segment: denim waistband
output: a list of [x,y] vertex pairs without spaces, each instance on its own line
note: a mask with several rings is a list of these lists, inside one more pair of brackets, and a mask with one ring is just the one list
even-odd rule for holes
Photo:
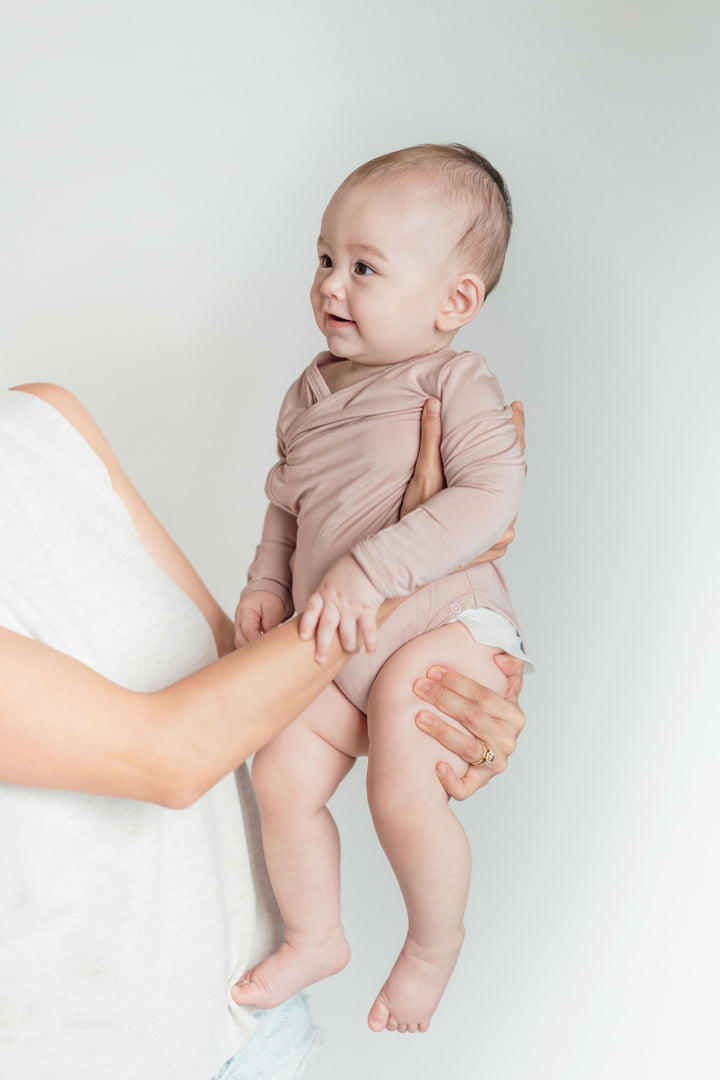
[[300,1080],[308,1062],[319,1042],[320,1030],[313,1025],[306,996],[299,994],[273,1009],[256,1011],[257,1025],[250,1039],[222,1068],[213,1080]]

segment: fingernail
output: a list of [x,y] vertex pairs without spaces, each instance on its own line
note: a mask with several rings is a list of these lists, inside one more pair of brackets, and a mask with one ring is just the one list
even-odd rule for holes
[[425,713],[419,713],[416,719],[418,723],[422,726],[426,727],[430,727],[432,723],[432,715]]
[[438,775],[444,777],[447,773],[447,766],[440,764],[436,765],[436,771]]
[[422,693],[426,693],[430,691],[431,685],[429,681],[424,679],[416,681],[415,685],[415,689]]
[[426,405],[427,415],[432,416],[440,416],[440,402],[436,399],[429,399]]
[[444,673],[444,669],[440,667],[435,666],[428,670],[428,677],[435,681],[440,681],[442,678]]

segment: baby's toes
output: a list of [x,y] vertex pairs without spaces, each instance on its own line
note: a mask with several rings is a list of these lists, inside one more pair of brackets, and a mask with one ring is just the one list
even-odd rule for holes
[[388,1022],[390,1018],[389,1009],[382,999],[378,997],[372,1007],[368,1017],[368,1024],[371,1029],[378,1032],[383,1030],[388,1026]]

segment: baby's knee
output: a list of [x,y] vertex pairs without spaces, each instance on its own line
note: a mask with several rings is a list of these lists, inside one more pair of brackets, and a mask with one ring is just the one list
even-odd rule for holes
[[251,774],[253,785],[258,802],[262,809],[265,802],[273,797],[277,782],[277,770],[273,768],[272,755],[269,751],[269,746],[265,746],[256,752],[252,763]]
[[275,811],[282,812],[284,807],[292,804],[303,797],[304,791],[302,772],[295,767],[278,740],[274,740],[257,752],[253,760],[251,773],[253,785],[259,806],[264,817]]

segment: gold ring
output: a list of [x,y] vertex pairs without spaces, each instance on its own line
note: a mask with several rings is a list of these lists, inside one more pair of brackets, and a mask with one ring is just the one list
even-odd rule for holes
[[492,763],[495,757],[494,752],[487,747],[485,743],[481,743],[485,747],[485,751],[482,757],[476,761],[470,763],[470,767],[474,767]]

